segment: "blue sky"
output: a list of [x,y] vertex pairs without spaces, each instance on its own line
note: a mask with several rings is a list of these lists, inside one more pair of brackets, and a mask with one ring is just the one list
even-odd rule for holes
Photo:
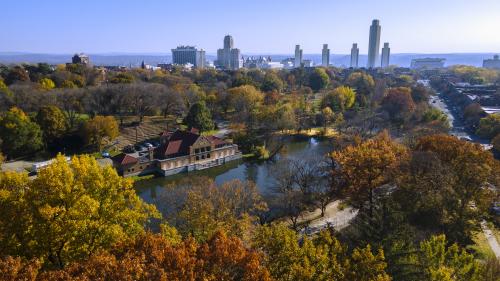
[[6,0],[1,2],[0,17],[0,52],[72,53],[82,51],[90,53],[126,52],[149,53],[156,52],[169,53],[171,48],[181,44],[197,45],[214,54],[221,45],[225,34],[233,35],[236,46],[244,53],[292,53],[295,44],[302,44],[305,53],[320,53],[322,43],[329,43],[332,54],[348,53],[353,42],[358,42],[362,54],[367,52],[369,26],[374,18],[380,19],[382,27],[381,42],[390,42],[392,53],[500,52],[500,0],[381,0],[375,1],[363,0],[138,0]]

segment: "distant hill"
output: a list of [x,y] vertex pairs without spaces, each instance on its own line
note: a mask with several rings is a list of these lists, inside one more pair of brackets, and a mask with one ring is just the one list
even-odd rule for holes
[[[89,54],[91,61],[94,65],[130,66],[135,67],[139,66],[144,59],[146,64],[155,65],[159,63],[170,63],[172,59],[170,53],[152,53],[139,54],[125,53],[109,53],[105,54]],[[494,53],[453,53],[449,54],[392,54],[390,64],[408,67],[414,58],[437,57],[446,59],[446,66],[461,64],[476,66],[481,66],[484,59],[493,57]],[[8,64],[13,63],[34,63],[43,62],[51,64],[58,64],[70,62],[73,54],[43,54],[31,53],[9,52],[0,52],[0,63]],[[332,54],[330,61],[335,66],[349,66],[350,60],[350,55]],[[286,58],[293,57],[293,54],[263,54],[263,56],[271,56],[274,61],[279,61]],[[317,64],[321,63],[321,54],[304,54],[304,59],[309,59],[313,61]],[[367,55],[360,55],[359,62],[360,67],[366,65],[367,59]],[[207,60],[212,61],[216,59],[215,54],[207,54]],[[258,54],[252,54],[249,56],[261,56]],[[249,55],[243,54],[245,57]]]

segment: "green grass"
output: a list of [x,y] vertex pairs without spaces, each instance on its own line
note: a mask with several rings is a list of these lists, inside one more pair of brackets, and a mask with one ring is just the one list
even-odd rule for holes
[[133,182],[138,182],[140,181],[152,179],[156,177],[154,174],[150,174],[150,175],[137,176],[133,176],[129,178],[132,179]]

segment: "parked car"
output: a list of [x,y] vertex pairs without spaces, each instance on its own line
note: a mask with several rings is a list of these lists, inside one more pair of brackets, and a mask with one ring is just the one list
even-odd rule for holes
[[123,152],[126,153],[132,153],[136,152],[135,148],[133,147],[135,146],[129,145],[128,145],[124,147]]
[[138,152],[143,151],[147,149],[145,146],[141,145],[135,145],[135,150]]
[[154,146],[150,143],[144,143],[144,146],[147,148],[151,148]]
[[110,156],[109,152],[105,151],[104,151],[101,153],[102,157],[107,158],[111,157]]

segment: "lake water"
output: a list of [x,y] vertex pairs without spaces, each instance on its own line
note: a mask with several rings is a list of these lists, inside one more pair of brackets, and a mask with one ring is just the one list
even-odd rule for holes
[[[261,194],[265,197],[269,195],[274,185],[274,181],[270,174],[270,169],[275,165],[273,161],[250,161],[241,160],[231,162],[225,165],[205,170],[188,173],[184,173],[164,178],[162,177],[136,182],[136,189],[140,197],[147,202],[157,205],[161,205],[159,199],[166,190],[165,186],[186,177],[203,176],[214,178],[216,183],[221,184],[232,179],[250,180],[256,183]],[[312,137],[310,138],[300,138],[290,137],[286,142],[283,151],[276,156],[277,158],[284,157],[291,159],[318,158],[322,157],[332,150],[332,145],[328,140],[324,140]]]

